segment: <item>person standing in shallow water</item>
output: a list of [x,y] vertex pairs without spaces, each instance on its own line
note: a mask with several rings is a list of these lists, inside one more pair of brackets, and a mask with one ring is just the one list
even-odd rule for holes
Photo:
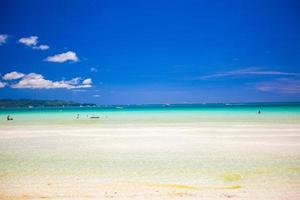
[[262,111],[258,110],[258,114],[261,114],[261,112]]
[[7,121],[13,120],[13,118],[10,118],[10,115],[7,115]]

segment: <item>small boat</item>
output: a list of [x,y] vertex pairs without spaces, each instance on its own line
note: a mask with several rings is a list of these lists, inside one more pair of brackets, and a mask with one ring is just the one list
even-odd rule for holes
[[90,119],[97,119],[101,117],[98,116],[91,116]]

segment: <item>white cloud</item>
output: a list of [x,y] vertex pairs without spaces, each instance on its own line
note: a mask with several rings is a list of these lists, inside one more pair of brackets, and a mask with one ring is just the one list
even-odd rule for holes
[[45,59],[46,61],[51,62],[55,62],[62,63],[68,61],[77,62],[79,60],[75,52],[69,51],[64,53],[53,55],[55,56],[50,56]]
[[90,78],[83,80],[82,84],[87,85],[91,85],[92,83],[92,82],[91,78]]
[[7,84],[3,82],[0,81],[0,88],[4,88]]
[[24,37],[19,39],[19,42],[27,46],[33,47],[31,46],[36,46],[38,41],[38,37],[36,36],[32,36],[28,37]]
[[[80,81],[81,79],[82,78],[78,77],[68,80],[54,81],[45,79],[43,75],[35,73],[30,73],[28,74],[23,74],[23,77],[19,77],[22,79],[17,82],[18,83],[10,84],[11,89],[12,88],[23,89],[25,88],[30,89],[53,89],[60,88],[69,89],[88,88],[92,87],[91,82],[89,83],[84,83]],[[9,80],[14,80],[15,78],[13,79],[6,79]],[[9,73],[7,74],[13,74],[13,72]],[[23,73],[18,73],[21,74]]]
[[32,48],[33,49],[42,50],[46,50],[50,48],[49,46],[44,44],[40,45],[36,45],[38,44],[38,37],[36,36],[32,36],[28,37],[24,37],[19,39],[19,43],[21,43],[27,46]]
[[18,72],[15,71],[8,73],[3,76],[3,79],[6,80],[12,80],[19,79],[25,76],[25,74]]
[[91,85],[86,84],[84,85],[78,85],[75,87],[69,89],[78,88],[91,88],[93,86]]
[[75,77],[77,78],[74,78],[68,81],[64,81],[68,84],[75,85],[80,83],[81,78],[79,77]]
[[100,95],[96,94],[92,96],[95,97],[97,98],[101,96]]
[[8,36],[9,35],[4,34],[0,34],[0,46],[5,43],[6,43]]
[[299,76],[300,74],[298,73],[294,73],[278,71],[273,71],[261,70],[260,68],[254,67],[249,67],[251,68],[247,68],[238,70],[224,72],[218,73],[213,74],[200,77],[200,79],[207,79],[225,77],[233,77],[245,75],[264,75],[283,76]]
[[48,45],[40,45],[38,46],[34,46],[33,49],[44,50],[46,50],[50,48]]
[[280,78],[282,79],[274,79],[276,80],[262,82],[250,84],[249,85],[253,86],[258,90],[265,92],[286,93],[284,94],[300,94],[300,80],[294,79]]
[[98,72],[97,68],[93,67],[91,67],[90,70],[92,72]]
[[65,83],[62,81],[53,81],[44,79],[44,78],[41,74],[31,73],[25,76],[17,83],[11,86],[13,88],[22,88],[37,89],[41,89],[60,88],[69,88],[70,86],[70,85]]

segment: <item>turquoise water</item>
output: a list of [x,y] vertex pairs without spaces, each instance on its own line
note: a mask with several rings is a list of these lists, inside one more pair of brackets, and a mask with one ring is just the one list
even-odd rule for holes
[[129,112],[155,112],[178,111],[222,111],[245,112],[250,112],[259,110],[271,112],[280,112],[284,111],[291,112],[300,112],[300,102],[295,102],[293,103],[245,103],[211,104],[188,104],[154,105],[129,105],[109,106],[87,107],[49,107],[27,108],[0,108],[0,114],[30,112],[34,113],[39,112],[75,112]]
[[[20,125],[37,123],[44,124],[54,123],[57,124],[98,124],[107,125],[112,124],[121,125],[133,123],[140,124],[151,124],[155,125],[162,124],[172,124],[185,123],[189,124],[205,122],[249,122],[264,123],[277,121],[280,122],[293,123],[300,122],[300,103],[250,103],[246,104],[205,104],[165,105],[115,106],[103,107],[73,107],[65,108],[61,107],[45,108],[4,108],[0,109],[0,119],[3,123],[0,126],[6,126],[6,116],[9,115],[15,119],[9,122],[11,124],[20,124]],[[94,116],[99,117],[99,119],[89,119]],[[80,119],[76,119],[78,114]],[[260,115],[256,112],[261,111]]]

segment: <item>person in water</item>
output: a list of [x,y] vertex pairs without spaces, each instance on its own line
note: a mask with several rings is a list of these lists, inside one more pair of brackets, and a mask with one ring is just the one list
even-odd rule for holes
[[7,115],[7,120],[9,121],[14,119],[9,117],[11,116],[10,115]]
[[261,114],[261,111],[259,109],[258,114]]

